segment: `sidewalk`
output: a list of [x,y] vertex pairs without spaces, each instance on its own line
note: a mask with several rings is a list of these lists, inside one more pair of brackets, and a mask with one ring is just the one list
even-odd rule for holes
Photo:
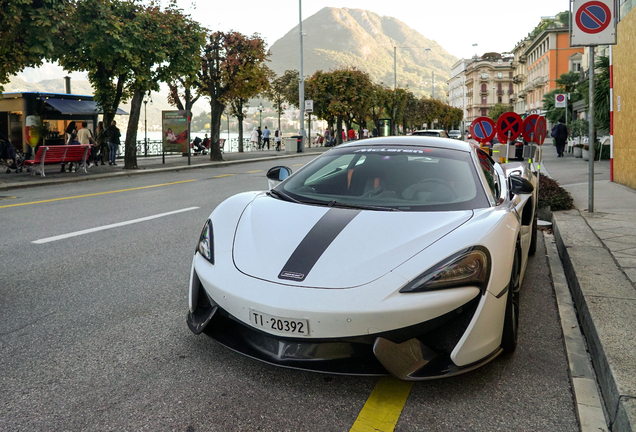
[[588,348],[595,368],[612,431],[636,431],[636,288],[636,191],[609,181],[610,172],[609,161],[595,161],[594,212],[588,212],[589,188],[588,180],[589,162],[574,157],[571,153],[562,158],[557,158],[555,148],[546,141],[544,152],[542,172],[556,180],[573,195],[576,210],[553,213],[554,235],[579,317],[579,322],[587,340]]
[[190,156],[191,165],[188,165],[188,156],[174,155],[165,155],[165,165],[161,156],[154,156],[148,157],[138,156],[137,161],[139,169],[133,170],[123,170],[124,163],[123,158],[117,161],[117,166],[102,165],[89,167],[86,173],[82,172],[64,173],[60,172],[60,164],[45,165],[45,178],[38,175],[32,175],[25,170],[21,173],[12,172],[6,175],[4,166],[0,166],[0,191],[21,188],[70,183],[106,178],[165,172],[179,170],[195,169],[224,166],[249,162],[255,160],[272,160],[290,158],[311,155],[317,155],[329,149],[324,147],[312,147],[304,149],[304,153],[286,153],[282,151],[269,150],[225,153],[223,162],[211,162],[208,155]]

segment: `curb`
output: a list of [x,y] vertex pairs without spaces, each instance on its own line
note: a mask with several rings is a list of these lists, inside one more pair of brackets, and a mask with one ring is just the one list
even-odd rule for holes
[[6,191],[16,189],[54,185],[60,185],[107,178],[128,177],[135,175],[150,174],[187,170],[209,168],[223,167],[248,163],[258,161],[263,161],[293,158],[314,155],[318,156],[322,152],[305,152],[287,155],[280,155],[225,161],[200,163],[195,165],[184,165],[155,168],[140,168],[133,170],[125,170],[101,174],[76,176],[72,177],[50,180],[40,180],[26,181],[15,183],[7,183],[0,186],[0,191]]
[[[625,380],[629,380],[631,366],[625,362],[634,362],[633,358],[626,360],[622,358],[628,350],[625,345],[633,344],[633,328],[628,322],[629,314],[615,309],[617,304],[621,304],[629,310],[630,306],[620,296],[621,290],[633,290],[631,283],[617,265],[613,257],[596,235],[578,209],[561,212],[554,212],[552,217],[554,235],[572,297],[578,313],[578,320],[585,335],[609,420],[610,430],[614,432],[633,432],[636,425],[636,398],[625,394]],[[607,316],[620,315],[626,320],[617,325]],[[626,332],[630,337],[625,338],[620,332]],[[632,311],[631,319],[635,319],[636,311]]]

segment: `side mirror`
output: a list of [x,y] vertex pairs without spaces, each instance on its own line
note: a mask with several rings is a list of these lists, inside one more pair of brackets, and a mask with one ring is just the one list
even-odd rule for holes
[[268,171],[266,175],[268,179],[272,180],[279,181],[279,182],[284,180],[292,174],[292,170],[290,168],[283,166],[277,166],[272,168]]
[[269,189],[274,188],[278,184],[290,176],[292,173],[292,169],[284,166],[277,166],[268,170],[266,176],[268,179]]
[[511,193],[516,195],[521,194],[529,194],[534,191],[534,187],[530,181],[520,176],[516,175],[512,175],[509,177],[509,181]]

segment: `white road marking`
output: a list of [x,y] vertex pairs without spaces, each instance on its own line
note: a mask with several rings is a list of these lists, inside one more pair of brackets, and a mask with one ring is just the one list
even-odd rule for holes
[[42,244],[87,234],[137,223],[185,212],[194,210],[200,207],[191,207],[183,209],[159,214],[113,224],[88,229],[65,234],[32,241],[33,244]]

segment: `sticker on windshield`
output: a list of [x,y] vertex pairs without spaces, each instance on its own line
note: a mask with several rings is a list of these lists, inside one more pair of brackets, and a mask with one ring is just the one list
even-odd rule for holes
[[359,149],[354,151],[354,153],[377,152],[385,152],[404,153],[419,154],[423,154],[424,150],[407,149],[393,148],[368,148],[364,149]]

